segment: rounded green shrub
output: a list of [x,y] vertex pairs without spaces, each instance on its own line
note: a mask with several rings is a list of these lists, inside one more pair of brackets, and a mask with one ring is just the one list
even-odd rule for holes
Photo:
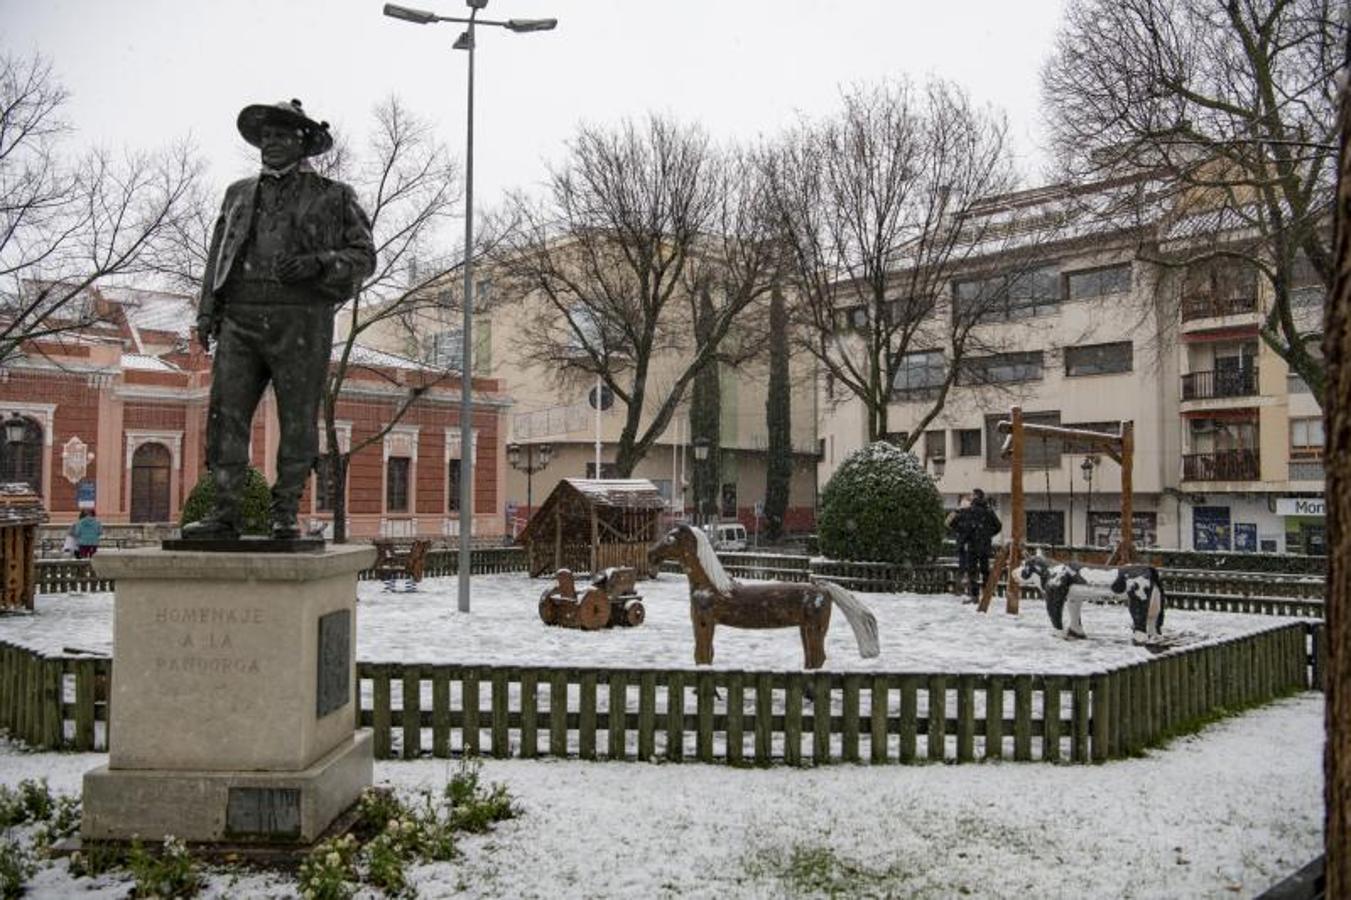
[[874,442],[849,455],[822,491],[818,523],[820,553],[832,559],[905,563],[929,562],[937,556],[945,534],[943,503],[934,483],[916,456],[885,442]]
[[[267,535],[270,531],[269,507],[270,503],[270,489],[263,475],[257,469],[250,467],[246,473],[241,508],[243,519],[243,534]],[[216,487],[214,479],[209,471],[203,474],[193,488],[182,508],[180,525],[201,519],[210,512],[216,501]]]

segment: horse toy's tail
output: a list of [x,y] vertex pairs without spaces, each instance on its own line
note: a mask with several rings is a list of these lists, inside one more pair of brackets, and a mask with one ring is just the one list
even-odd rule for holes
[[876,619],[872,612],[850,592],[837,584],[823,580],[813,580],[814,584],[828,594],[833,602],[844,614],[855,635],[861,656],[865,658],[874,658],[880,654],[879,634]]

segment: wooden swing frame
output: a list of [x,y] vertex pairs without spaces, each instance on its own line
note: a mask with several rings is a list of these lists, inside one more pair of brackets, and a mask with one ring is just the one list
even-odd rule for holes
[[[977,608],[981,612],[987,612],[1001,578],[1021,567],[1025,546],[1024,456],[1026,436],[1059,439],[1067,452],[1098,452],[1117,462],[1121,469],[1121,539],[1108,558],[1108,565],[1123,565],[1131,562],[1134,554],[1133,535],[1133,421],[1122,420],[1117,435],[1078,429],[1024,422],[1021,407],[1015,405],[1010,408],[1010,418],[997,423],[998,432],[1008,434],[1000,455],[1011,458],[1010,518],[1011,522],[1010,538],[1000,548],[993,562]],[[1005,612],[1016,615],[1019,610],[1020,586],[1015,578],[1008,577]]]

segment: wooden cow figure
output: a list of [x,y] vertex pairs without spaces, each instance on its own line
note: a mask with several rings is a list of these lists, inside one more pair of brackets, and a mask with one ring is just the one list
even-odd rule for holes
[[1052,625],[1069,639],[1086,637],[1081,618],[1082,603],[1087,599],[1103,599],[1113,595],[1125,595],[1133,626],[1133,643],[1150,644],[1160,641],[1166,597],[1158,570],[1149,565],[1128,565],[1117,567],[1095,567],[1072,563],[1055,563],[1038,554],[1027,559],[1015,574],[1021,584],[1040,587]]

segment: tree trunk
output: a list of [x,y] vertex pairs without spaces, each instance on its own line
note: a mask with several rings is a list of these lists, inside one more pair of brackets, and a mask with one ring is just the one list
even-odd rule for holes
[[769,540],[778,539],[784,532],[784,518],[788,505],[792,471],[791,412],[787,336],[787,317],[783,294],[776,289],[772,294],[769,317],[769,377],[766,406],[767,440],[766,483],[764,502],[765,534]]
[[347,543],[347,515],[345,485],[351,456],[338,449],[335,442],[329,452],[330,495],[332,499],[333,531],[333,543],[342,544]]
[[[1325,410],[1326,518],[1329,560],[1325,625],[1327,631],[1325,785],[1326,809],[1325,846],[1328,897],[1351,897],[1351,528],[1351,408],[1351,271],[1351,132],[1351,92],[1343,87],[1340,98],[1340,158],[1335,239],[1336,265],[1332,295],[1326,304],[1324,342],[1327,384]],[[1351,32],[1344,52],[1346,61],[1351,66]]]
[[[721,479],[720,468],[720,376],[718,362],[712,360],[694,376],[690,417],[691,441],[706,440],[708,448],[706,460],[700,461],[696,459],[693,464],[693,482],[696,518],[700,521],[718,510],[717,498]],[[709,338],[714,316],[711,298],[706,289],[700,293],[699,314],[695,323],[696,339],[701,346]]]

